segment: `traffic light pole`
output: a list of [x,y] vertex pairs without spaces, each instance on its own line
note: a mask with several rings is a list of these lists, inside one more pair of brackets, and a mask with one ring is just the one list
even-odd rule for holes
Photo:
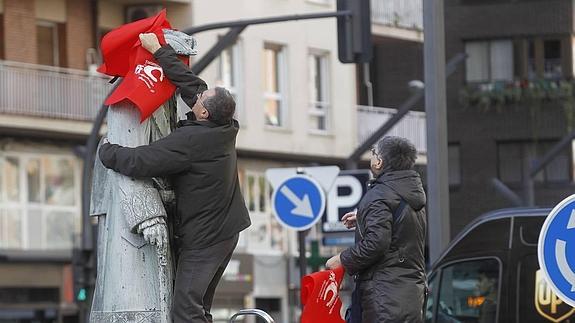
[[445,64],[444,19],[444,0],[426,0],[423,7],[424,11],[424,54],[425,98],[427,133],[427,166],[428,220],[429,254],[431,263],[438,259],[450,240],[449,193],[448,179],[447,136],[446,89]]
[[251,25],[266,24],[279,22],[303,20],[337,17],[351,16],[352,12],[349,10],[345,10],[341,11],[294,15],[289,15],[273,17],[239,20],[209,24],[189,28],[182,30],[185,34],[192,35],[201,32],[225,28],[246,27]]

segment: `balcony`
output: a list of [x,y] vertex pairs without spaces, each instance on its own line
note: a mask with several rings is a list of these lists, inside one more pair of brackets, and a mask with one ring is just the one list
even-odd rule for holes
[[[419,155],[426,155],[426,119],[425,112],[409,111],[386,135],[400,136],[409,139],[415,146]],[[396,109],[367,106],[358,106],[357,110],[358,112],[357,118],[358,126],[358,145],[364,141],[389,120],[397,111]]]
[[0,114],[77,121],[92,121],[95,117],[99,108],[111,87],[105,78],[95,75],[91,75],[86,71],[67,69],[8,61],[0,61]]
[[371,0],[372,23],[407,29],[418,30],[423,30],[423,0]]
[[386,37],[399,38],[407,40],[423,42],[423,0],[371,0],[371,8],[372,30],[373,34]]

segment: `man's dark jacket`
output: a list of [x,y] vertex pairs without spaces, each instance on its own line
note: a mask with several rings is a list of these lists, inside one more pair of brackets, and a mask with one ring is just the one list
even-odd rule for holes
[[[230,238],[250,225],[249,215],[240,190],[237,166],[237,157],[235,147],[239,124],[234,120],[221,126],[210,121],[187,121],[181,122],[176,130],[167,136],[146,146],[130,148],[112,144],[103,144],[99,150],[99,157],[105,166],[129,177],[170,177],[176,193],[177,215],[175,222],[175,235],[180,237],[180,246],[185,249],[201,249]],[[196,93],[205,89],[205,83],[195,75],[178,60],[174,51],[168,46],[164,46],[154,54],[168,78],[181,90],[182,97],[188,105],[194,103]]]
[[[347,273],[358,276],[360,287],[362,310],[362,322],[366,323],[379,322],[421,322],[425,288],[425,271],[424,248],[426,232],[426,220],[425,209],[426,199],[419,174],[412,170],[390,171],[379,176],[370,186],[368,191],[359,204],[357,215],[356,238],[356,245],[341,253],[341,261]],[[404,206],[393,220],[393,215],[400,205],[403,199]]]

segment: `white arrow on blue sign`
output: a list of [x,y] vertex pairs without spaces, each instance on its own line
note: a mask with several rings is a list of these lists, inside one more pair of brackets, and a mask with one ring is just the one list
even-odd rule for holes
[[562,300],[571,306],[575,307],[575,195],[571,195],[556,206],[547,217],[540,234],[538,248],[538,256],[540,266],[551,287]]
[[321,217],[325,209],[325,194],[319,183],[311,177],[303,175],[295,175],[283,181],[274,191],[272,198],[272,206],[279,222],[285,226],[300,231],[306,230],[315,224]]

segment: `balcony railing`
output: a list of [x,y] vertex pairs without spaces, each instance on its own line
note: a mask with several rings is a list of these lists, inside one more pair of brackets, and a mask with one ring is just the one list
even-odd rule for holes
[[[400,136],[408,139],[414,144],[419,154],[426,154],[426,119],[425,112],[411,111],[403,117],[386,135]],[[390,119],[397,111],[396,109],[366,106],[359,106],[357,118],[358,124],[358,144],[360,144],[370,136]]]
[[91,75],[86,71],[66,69],[7,61],[0,61],[0,113],[59,119],[65,119],[81,121],[90,121],[94,119],[100,106],[111,88],[106,79],[96,75]]
[[372,23],[407,29],[419,30],[423,30],[423,0],[371,0]]

